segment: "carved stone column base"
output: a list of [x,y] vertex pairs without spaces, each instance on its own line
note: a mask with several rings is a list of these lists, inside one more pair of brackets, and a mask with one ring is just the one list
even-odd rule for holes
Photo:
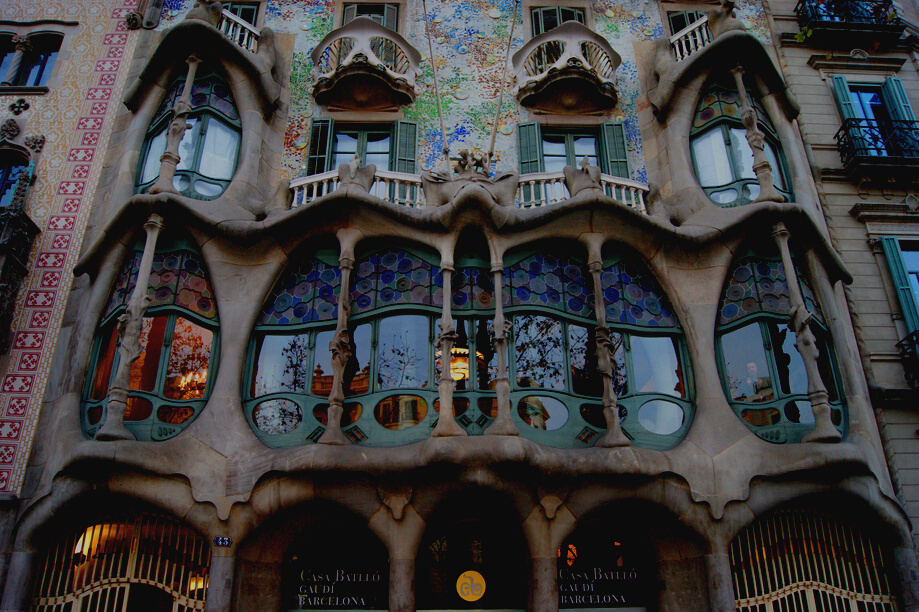
[[448,437],[465,436],[469,434],[452,418],[452,408],[445,412],[442,406],[441,416],[431,433],[431,438],[442,437]]
[[519,436],[519,431],[511,417],[509,394],[510,391],[509,380],[505,377],[496,380],[496,389],[498,410],[496,418],[486,429],[484,433],[488,435]]
[[107,416],[105,422],[95,436],[95,440],[102,441],[136,440],[136,437],[125,427],[121,418],[115,418],[114,412],[119,412],[123,416],[127,403],[110,397],[107,410]]
[[604,414],[608,427],[607,433],[602,436],[594,446],[604,448],[611,448],[631,446],[631,442],[622,430],[619,424],[618,406],[608,407],[604,408]]
[[333,404],[329,407],[327,414],[327,429],[317,441],[318,444],[337,445],[347,445],[351,444],[350,440],[342,432],[340,426],[343,407],[339,405]]
[[[814,407],[816,428],[802,437],[802,442],[839,442],[842,436],[838,430],[832,426],[829,418],[817,418],[818,409]],[[828,406],[825,410],[829,411]]]

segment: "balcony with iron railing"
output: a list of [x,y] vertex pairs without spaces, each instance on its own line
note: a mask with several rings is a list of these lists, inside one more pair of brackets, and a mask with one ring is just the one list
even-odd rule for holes
[[619,95],[615,87],[616,70],[622,60],[605,39],[578,22],[570,21],[531,39],[512,56],[513,67],[516,77],[516,97],[523,106],[551,113],[566,114],[586,114],[607,111],[615,107]]
[[689,57],[709,44],[714,40],[708,24],[708,16],[706,15],[670,37],[670,42],[674,52],[675,57],[678,62],[683,60]]
[[220,20],[217,27],[222,32],[231,40],[244,49],[251,52],[256,52],[258,47],[258,42],[260,35],[260,30],[251,24],[223,8]]
[[[535,208],[555,205],[569,198],[563,171],[524,174],[520,175],[514,204],[519,208]],[[419,208],[427,205],[420,175],[389,171],[377,170],[369,193],[390,203],[411,208]],[[336,170],[298,178],[291,181],[290,186],[293,196],[292,208],[297,208],[335,191],[339,186],[339,172]],[[610,197],[641,213],[647,213],[645,200],[649,190],[648,184],[601,173],[600,188]]]
[[421,54],[397,33],[367,17],[359,17],[327,35],[310,54],[313,64],[313,96],[319,104],[345,110],[392,110],[415,101],[416,82],[420,72]]
[[907,383],[911,389],[915,389],[919,388],[919,331],[914,331],[897,343],[901,358],[905,376]]
[[910,175],[919,170],[919,122],[904,120],[885,120],[853,119],[845,119],[842,126],[835,136],[842,162],[849,175],[872,175],[883,176]]
[[876,43],[882,46],[888,46],[896,43],[905,29],[905,24],[898,16],[891,0],[800,0],[795,8],[802,37],[807,44],[818,45],[830,44],[851,47],[861,46],[865,48],[874,47]]

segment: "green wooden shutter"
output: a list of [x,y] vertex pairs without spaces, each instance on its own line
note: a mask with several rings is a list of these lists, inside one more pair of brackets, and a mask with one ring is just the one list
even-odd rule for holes
[[883,249],[898,296],[906,325],[909,332],[919,330],[919,307],[914,293],[910,284],[899,243],[896,237],[886,236],[881,239]]
[[357,4],[351,4],[344,7],[342,25],[345,25],[352,21],[356,18],[357,14]]
[[395,32],[398,31],[398,6],[393,4],[385,4],[384,7],[383,26]]
[[601,127],[601,167],[604,173],[621,178],[630,178],[627,150],[623,123],[604,123]]
[[834,94],[843,119],[855,119],[859,117],[852,100],[849,87],[846,78],[840,75],[831,76]]
[[539,124],[535,122],[518,124],[518,137],[520,168],[520,174],[540,172],[544,171],[544,163],[542,155],[542,150],[541,133]]
[[912,110],[901,80],[896,77],[889,77],[884,82],[881,89],[883,101],[891,117],[896,120],[913,121],[917,120]]
[[393,123],[392,136],[392,144],[390,152],[390,170],[412,174],[416,173],[417,157],[417,140],[418,132],[417,123],[411,121],[399,120]]
[[307,175],[318,174],[327,171],[332,159],[333,131],[333,120],[330,118],[322,118],[318,119],[313,119],[311,123],[307,160]]

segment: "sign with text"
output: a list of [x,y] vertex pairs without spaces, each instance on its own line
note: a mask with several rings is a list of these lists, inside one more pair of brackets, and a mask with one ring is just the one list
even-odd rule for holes
[[576,533],[559,548],[557,558],[557,576],[559,609],[569,610],[605,608],[625,612],[626,610],[643,611],[656,603],[655,575],[640,548],[619,538],[607,537],[595,533],[585,538]]
[[359,561],[346,568],[340,567],[324,567],[303,565],[292,569],[287,581],[288,597],[287,609],[296,611],[341,609],[358,610],[384,610],[388,608],[388,568],[378,568],[364,567]]

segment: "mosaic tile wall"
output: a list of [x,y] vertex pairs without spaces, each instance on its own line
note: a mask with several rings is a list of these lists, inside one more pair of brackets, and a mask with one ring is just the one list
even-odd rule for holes
[[[514,0],[431,0],[427,2],[448,142],[453,156],[462,148],[487,151],[496,112],[501,78],[504,67]],[[291,112],[285,145],[284,173],[288,179],[305,174],[305,154],[311,118],[324,112],[310,97],[312,64],[308,55],[333,26],[334,4],[333,0],[269,0],[264,25],[278,31],[297,35],[291,81]],[[623,60],[617,71],[620,101],[611,118],[625,123],[632,179],[647,181],[638,125],[636,102],[639,89],[633,42],[655,39],[665,34],[657,4],[648,0],[592,0],[595,30],[606,38]],[[441,159],[442,139],[437,114],[422,2],[411,0],[407,9],[405,35],[408,42],[421,52],[425,62],[423,82],[426,89],[413,104],[404,108],[405,118],[417,121],[420,126],[419,168],[432,169]],[[516,124],[530,120],[529,111],[519,106],[508,89],[503,101],[496,147],[498,172],[518,169]],[[761,41],[771,43],[759,0],[738,0],[736,14]],[[193,0],[167,0],[162,27],[168,27],[184,17]],[[521,9],[517,10],[512,54],[531,36],[524,31]]]
[[[0,493],[17,493],[21,487],[66,302],[73,278],[71,271],[77,259],[117,108],[124,88],[129,59],[133,55],[136,35],[127,29],[124,16],[136,6],[137,0],[44,0],[40,2],[0,2],[0,19],[25,22],[51,18],[79,24],[69,30],[63,47],[71,50],[69,57],[58,57],[49,94],[26,96],[30,108],[15,118],[26,134],[43,134],[47,140],[36,169],[37,179],[28,194],[26,210],[42,231],[35,241],[29,263],[30,272],[20,290],[14,322],[12,347],[0,372]],[[0,95],[0,122],[12,116],[7,105],[22,96]]]

